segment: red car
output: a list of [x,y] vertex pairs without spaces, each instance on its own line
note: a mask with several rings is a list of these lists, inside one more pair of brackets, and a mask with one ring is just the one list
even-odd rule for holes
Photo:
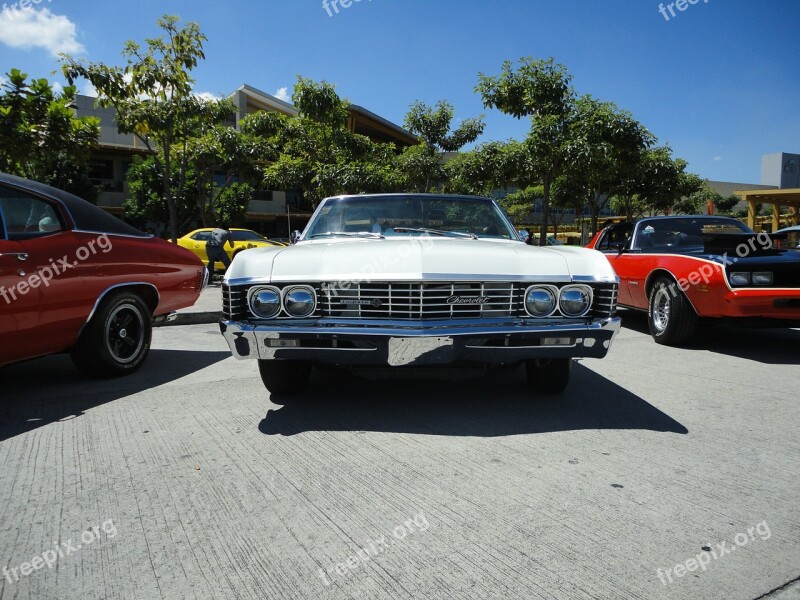
[[199,259],[189,251],[139,231],[86,201],[54,188],[10,175],[0,174],[0,366],[44,355],[69,351],[76,366],[84,373],[93,376],[115,376],[130,373],[140,367],[149,352],[152,326],[170,319],[174,311],[194,304],[205,284],[205,271]]
[[736,219],[710,216],[647,217],[637,222],[612,225],[596,235],[588,247],[604,252],[620,279],[619,306],[648,311],[649,330],[657,343],[675,345],[688,341],[693,335],[700,319],[716,322],[724,321],[761,326],[800,327],[800,251],[780,248],[775,242],[781,235],[757,234]]

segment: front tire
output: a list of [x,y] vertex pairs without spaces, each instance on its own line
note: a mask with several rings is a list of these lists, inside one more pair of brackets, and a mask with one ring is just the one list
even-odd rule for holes
[[308,387],[311,373],[311,364],[305,361],[293,360],[258,360],[259,372],[263,383],[270,393],[276,395],[285,395],[303,391]]
[[538,359],[525,361],[527,382],[529,390],[536,393],[551,394],[560,394],[565,390],[569,382],[573,360],[570,358],[559,358],[555,359]]
[[650,293],[648,315],[648,324],[651,335],[657,343],[670,346],[679,345],[689,340],[694,336],[698,322],[698,318],[693,308],[686,297],[675,282],[667,278],[660,278],[655,283]]
[[102,302],[96,313],[84,328],[76,344],[71,351],[71,357],[78,370],[90,377],[108,378],[126,375],[139,369],[149,353],[152,335],[152,315],[146,303],[135,292],[121,291],[112,294]]

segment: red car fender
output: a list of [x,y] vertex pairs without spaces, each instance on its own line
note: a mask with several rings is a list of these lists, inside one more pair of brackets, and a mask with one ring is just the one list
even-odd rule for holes
[[638,305],[642,308],[648,308],[650,292],[655,281],[660,275],[665,275],[674,281],[680,291],[682,291],[699,316],[704,317],[718,317],[723,315],[719,310],[722,305],[725,297],[730,290],[725,273],[724,266],[714,261],[697,257],[664,254],[647,256],[658,257],[657,265],[646,273],[641,291],[643,295],[639,299]]

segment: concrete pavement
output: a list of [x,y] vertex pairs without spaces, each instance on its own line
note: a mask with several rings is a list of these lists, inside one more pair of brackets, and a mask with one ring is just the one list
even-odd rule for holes
[[[452,598],[797,599],[800,570],[800,428],[798,331],[708,330],[704,341],[685,349],[664,348],[651,341],[641,316],[625,314],[626,325],[608,359],[581,361],[563,398],[534,400],[526,393],[521,371],[467,381],[366,381],[335,373],[316,373],[311,390],[287,405],[270,402],[253,361],[234,361],[213,324],[155,330],[153,350],[142,371],[131,377],[98,383],[80,378],[66,357],[51,357],[3,369],[0,404],[0,563],[12,579],[0,575],[0,599],[307,598]],[[63,552],[49,567],[41,556],[57,547]]]

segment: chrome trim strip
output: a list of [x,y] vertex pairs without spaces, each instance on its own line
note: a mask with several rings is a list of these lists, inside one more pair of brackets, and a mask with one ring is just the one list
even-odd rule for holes
[[76,229],[72,229],[73,233],[78,233],[102,236],[103,235],[108,236],[137,239],[151,239],[155,237],[153,234],[142,233],[142,235],[123,234],[110,232],[105,232],[89,230]]
[[306,334],[332,336],[340,335],[390,337],[468,336],[515,334],[543,334],[547,336],[572,332],[578,337],[588,331],[595,331],[607,329],[621,323],[619,316],[586,322],[586,320],[566,322],[562,319],[553,323],[531,322],[527,320],[508,321],[491,324],[484,323],[443,321],[439,322],[387,322],[366,327],[362,320],[357,323],[322,319],[316,322],[288,321],[272,321],[255,324],[247,322],[230,321],[224,320],[220,322],[226,326],[244,332],[249,332],[278,337],[282,335],[302,335]]
[[480,283],[484,282],[513,283],[519,282],[542,283],[575,283],[620,284],[620,277],[572,276],[567,275],[559,276],[529,275],[497,275],[487,274],[483,275],[469,274],[423,274],[419,277],[404,279],[383,280],[378,278],[360,279],[365,273],[353,274],[353,280],[341,278],[315,279],[308,279],[300,281],[295,277],[288,279],[269,277],[247,277],[226,280],[222,282],[229,286],[263,284],[288,284],[307,285],[349,282],[363,284],[382,283],[380,284],[395,283],[401,284],[438,282],[447,283],[455,282],[464,283]]

